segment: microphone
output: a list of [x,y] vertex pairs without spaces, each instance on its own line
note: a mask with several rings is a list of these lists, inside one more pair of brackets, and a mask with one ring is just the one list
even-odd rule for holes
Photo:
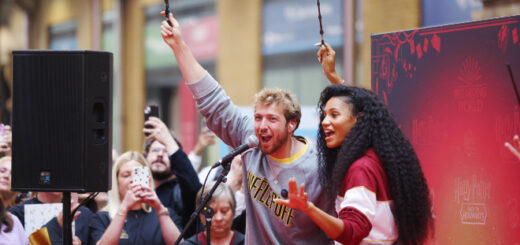
[[245,143],[236,148],[232,151],[226,155],[211,167],[211,169],[215,168],[221,165],[231,162],[233,158],[237,155],[242,153],[247,150],[251,148],[254,148],[258,146],[259,141],[257,137],[253,135],[251,135],[246,139]]

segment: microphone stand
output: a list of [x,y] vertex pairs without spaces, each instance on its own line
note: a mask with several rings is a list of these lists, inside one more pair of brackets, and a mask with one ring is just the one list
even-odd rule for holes
[[82,201],[79,204],[75,209],[71,211],[71,192],[63,192],[62,203],[63,204],[62,215],[63,220],[62,221],[62,241],[64,245],[72,245],[73,237],[73,231],[72,226],[73,218],[78,210],[80,206],[84,206],[89,201],[93,200],[99,193],[99,192],[92,193],[86,198]]
[[209,245],[211,244],[210,234],[211,230],[211,226],[212,218],[214,214],[214,210],[211,207],[207,206],[203,209],[202,213],[205,215],[206,225],[205,224],[206,229],[206,244]]
[[[191,214],[190,219],[186,226],[184,227],[183,231],[178,238],[174,244],[178,245],[182,239],[186,234],[190,227],[197,218],[201,212],[204,207],[205,209],[207,205],[213,194],[220,183],[225,182],[226,182],[227,178],[228,177],[226,177],[230,170],[231,165],[230,163],[231,159],[228,161],[220,163],[223,168],[223,170],[221,174],[217,179],[211,190],[209,192],[203,199],[199,207]],[[207,236],[209,240],[210,235],[210,233],[208,229]]]

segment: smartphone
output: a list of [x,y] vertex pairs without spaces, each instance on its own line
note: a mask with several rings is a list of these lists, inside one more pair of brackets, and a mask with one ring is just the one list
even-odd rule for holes
[[153,116],[154,117],[159,117],[159,109],[157,105],[153,104],[148,106],[144,109],[144,118],[145,122],[148,121],[149,118]]
[[[159,118],[159,109],[157,105],[153,104],[148,106],[144,109],[144,122],[148,121],[150,117],[155,117]],[[145,126],[145,128],[153,128],[150,126]],[[144,134],[147,136],[148,136],[148,134]]]
[[145,166],[141,166],[143,167],[136,167],[133,169],[132,176],[133,183],[135,183],[141,186],[146,187],[150,187],[149,178],[150,180],[149,169],[148,171],[149,168]]

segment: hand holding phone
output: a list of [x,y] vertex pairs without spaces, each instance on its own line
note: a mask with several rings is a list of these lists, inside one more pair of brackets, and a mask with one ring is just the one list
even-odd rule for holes
[[[144,122],[148,121],[150,117],[155,117],[159,118],[159,109],[157,105],[148,105],[144,110]],[[150,128],[154,128],[150,126],[145,126],[145,128],[152,129]],[[146,137],[147,136],[149,135],[145,133]]]
[[145,108],[144,113],[145,122],[149,120],[150,117],[159,117],[159,109],[157,105],[153,104],[154,105],[150,105]]
[[150,187],[149,179],[150,177],[149,172],[149,168],[145,166],[141,166],[143,167],[135,167],[133,170],[132,177],[133,183],[137,184],[143,187]]

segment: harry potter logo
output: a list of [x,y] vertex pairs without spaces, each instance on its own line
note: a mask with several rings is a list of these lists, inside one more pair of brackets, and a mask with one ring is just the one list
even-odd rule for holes
[[473,175],[471,181],[460,178],[455,178],[455,201],[461,204],[460,209],[460,218],[462,224],[483,225],[486,223],[487,213],[486,204],[485,202],[491,198],[491,183],[477,180],[477,176]]
[[464,84],[455,88],[453,92],[454,97],[458,100],[458,112],[482,112],[484,104],[484,100],[487,96],[488,90],[487,85],[481,81],[482,79],[481,68],[479,62],[474,58],[468,55],[462,63],[459,69],[459,74],[456,79]]

